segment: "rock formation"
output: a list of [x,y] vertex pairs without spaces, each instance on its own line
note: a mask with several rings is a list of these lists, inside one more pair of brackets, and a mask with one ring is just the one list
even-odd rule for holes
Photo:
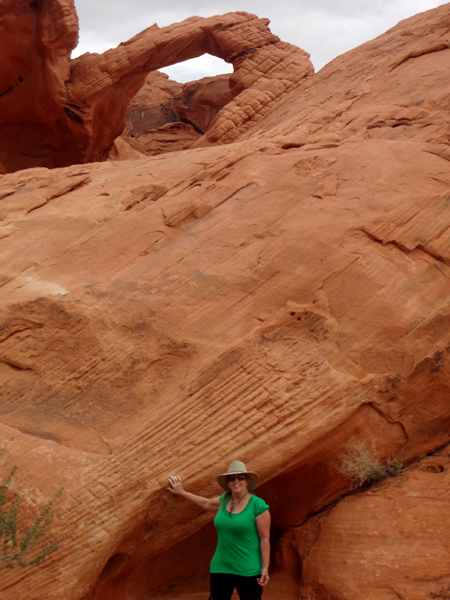
[[229,84],[229,75],[220,75],[184,84],[170,80],[165,74],[154,70],[147,78],[144,85],[128,105],[126,125],[122,137],[132,148],[145,155],[149,156],[167,152],[187,149],[205,133],[218,112],[233,99]]
[[[285,564],[286,572],[283,585],[290,585],[292,597],[309,598],[344,598],[348,600],[358,600],[362,598],[408,598],[408,600],[445,599],[450,596],[450,577],[448,573],[448,561],[450,554],[450,545],[448,536],[449,512],[450,462],[448,448],[442,454],[423,460],[411,467],[399,478],[381,482],[362,494],[350,496],[326,513],[310,519],[304,527],[291,529],[282,539],[278,547],[280,565]],[[297,575],[301,572],[300,586],[294,586],[297,565]]]
[[[77,42],[78,26],[73,0],[37,0],[33,2],[15,2],[0,0],[0,23],[4,32],[0,45],[2,56],[11,58],[2,62],[0,72],[4,87],[0,92],[0,172],[6,173],[33,167],[58,167],[106,159],[116,139],[124,130],[127,105],[142,86],[148,73],[157,69],[209,53],[233,64],[235,72],[231,81],[234,95],[242,95],[235,117],[230,120],[227,112],[212,135],[216,141],[222,136],[225,143],[249,128],[250,120],[262,115],[313,70],[307,54],[298,48],[280,41],[268,28],[269,21],[243,12],[208,18],[193,17],[181,23],[162,28],[154,25],[123,44],[101,55],[88,53],[71,61],[70,54]],[[254,90],[249,96],[240,94],[250,88]]]
[[[0,48],[2,59],[0,70],[1,89],[0,94],[0,173],[42,165],[47,166],[67,165],[79,161],[79,152],[71,141],[73,137],[70,127],[71,108],[68,104],[65,86],[70,77],[69,55],[78,43],[78,22],[73,3],[66,0],[39,0],[31,2],[27,0],[0,0],[0,25],[1,29]],[[60,163],[56,157],[64,150],[64,158]]]
[[[0,177],[0,324],[1,440],[14,436],[1,467],[18,464],[17,483],[25,497],[24,511],[30,515],[64,485],[51,534],[61,547],[35,571],[11,571],[1,577],[0,591],[4,600],[131,600],[206,597],[208,560],[215,542],[210,516],[166,492],[167,475],[177,472],[191,492],[214,496],[219,492],[214,477],[238,457],[262,475],[258,493],[272,506],[275,559],[265,599],[374,600],[393,598],[445,598],[448,586],[448,544],[439,538],[438,558],[430,551],[445,528],[448,510],[442,497],[448,489],[446,455],[426,457],[449,443],[450,321],[449,100],[447,71],[450,33],[450,4],[405,21],[377,39],[337,59],[272,105],[263,90],[272,88],[262,75],[255,84],[255,118],[244,122],[245,90],[219,112],[195,149],[136,160],[75,165],[62,169],[33,168]],[[244,39],[248,52],[235,59],[251,74],[253,36],[268,35],[265,21],[239,13],[209,20],[191,19],[168,30],[151,30],[110,54],[80,58],[67,93],[90,99],[86,121],[105,109],[98,90],[116,89],[99,69],[123,51],[147,71],[146,36],[160,36],[152,69],[167,56],[183,56],[185,41],[193,54],[215,40],[223,58]],[[351,494],[351,484],[336,469],[336,459],[350,437],[376,444],[382,461],[392,456],[410,466],[400,479],[387,481],[361,494]],[[419,553],[393,573],[389,561],[403,558],[406,550]],[[93,128],[84,154],[102,146]],[[82,64],[86,74],[97,72],[99,79],[83,80]],[[273,40],[274,61],[283,43]],[[269,78],[268,62],[259,67]]]

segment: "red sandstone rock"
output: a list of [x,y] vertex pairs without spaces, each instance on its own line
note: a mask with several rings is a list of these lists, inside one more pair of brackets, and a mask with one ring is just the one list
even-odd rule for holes
[[131,135],[137,136],[150,130],[166,125],[166,124],[180,121],[179,117],[173,105],[182,94],[183,84],[177,82],[172,80],[164,73],[157,71],[152,71],[146,78],[144,84],[127,106],[127,117],[126,126],[123,133],[125,139]]
[[182,90],[182,95],[179,102],[179,110],[183,118],[192,123],[202,132],[206,132],[210,126],[217,113],[233,99],[233,93],[230,87],[230,76],[226,74],[213,77],[208,77],[195,81],[184,84]]
[[283,536],[278,549],[278,562],[285,567],[285,597],[306,599],[313,598],[343,598],[347,600],[405,598],[416,600],[427,598],[447,598],[450,587],[448,564],[450,559],[448,491],[450,487],[450,461],[447,454],[424,458],[398,478],[386,480],[372,487],[369,491],[348,497],[326,513],[310,519],[305,526],[291,530]]
[[[70,77],[69,55],[78,43],[78,21],[73,2],[69,0],[48,0],[44,2],[34,2],[18,0],[0,0],[0,24],[2,32],[0,43],[1,56],[0,77],[1,84],[0,95],[0,173],[42,165],[54,166],[71,164],[79,161],[79,151],[74,145],[68,119],[71,109],[68,105],[65,85]],[[65,157],[59,161],[57,155],[63,152]]]
[[132,147],[145,155],[153,155],[165,152],[187,149],[207,130],[211,122],[220,109],[232,100],[228,75],[221,75],[183,84],[171,80],[163,73],[154,70],[147,78],[144,85],[129,104],[127,111],[127,122],[122,138]]
[[292,146],[311,148],[331,147],[354,141],[375,140],[424,142],[426,150],[447,158],[448,139],[444,133],[449,123],[449,82],[445,76],[450,52],[450,35],[448,21],[448,7],[444,5],[438,9],[417,15],[400,23],[383,35],[332,61],[315,76],[304,81],[301,89],[282,103],[256,124],[244,138],[263,135],[268,131],[271,135],[290,136]]
[[[299,564],[294,562],[316,533],[309,517],[349,492],[350,484],[335,469],[337,455],[351,436],[375,443],[383,460],[393,455],[407,464],[449,442],[450,318],[449,214],[447,207],[450,165],[444,131],[448,117],[445,71],[450,10],[449,4],[405,22],[371,43],[342,56],[289,95],[246,133],[241,117],[226,131],[241,135],[238,142],[130,161],[98,163],[61,169],[32,169],[0,177],[0,432],[3,440],[15,435],[3,467],[18,463],[18,484],[26,490],[29,514],[65,485],[52,534],[61,541],[61,549],[36,570],[6,573],[0,584],[2,599],[132,600],[206,594],[208,558],[214,545],[211,516],[164,491],[168,474],[179,473],[190,490],[210,496],[219,492],[214,478],[237,456],[261,474],[259,493],[272,507],[275,542],[287,539],[293,550],[284,554],[282,541],[267,597],[299,597]],[[329,565],[331,573],[363,574],[372,587],[378,567],[358,566],[351,549],[353,529],[347,528],[350,498],[323,519],[324,533],[304,563],[303,591],[309,593],[317,581],[341,600],[368,598],[342,579],[331,581],[316,565]],[[402,492],[389,491],[390,504],[420,514],[408,501],[408,492],[424,494],[429,482],[408,476],[399,480]],[[439,561],[421,550],[430,546],[422,527],[419,553],[436,582],[447,577],[447,547],[443,542]],[[424,577],[413,562],[403,568],[398,593],[408,595],[407,577]],[[416,589],[435,594],[446,588],[420,581]],[[334,561],[327,540],[350,555]],[[380,535],[391,552],[395,545],[380,525]],[[444,524],[447,507],[431,500]],[[412,118],[410,126],[388,119],[407,114]],[[359,539],[358,548],[368,556],[374,547]],[[291,541],[291,530],[307,522],[306,529]],[[390,597],[381,585],[370,600]],[[407,522],[400,516],[392,525],[398,533]],[[372,500],[361,507],[362,515],[376,509]],[[380,577],[392,582],[392,572],[384,565]],[[347,536],[345,546],[338,546],[340,530]],[[370,127],[382,113],[383,127]],[[447,490],[445,476],[435,494]]]
[[130,140],[130,146],[136,149],[144,155],[151,156],[163,153],[189,149],[192,145],[201,135],[190,125],[180,122],[172,122],[155,129],[151,129],[135,138],[125,138]]
[[146,155],[131,147],[121,136],[116,139],[112,149],[111,149],[108,159],[112,161],[121,160],[132,160],[142,158]]
[[[193,17],[175,25],[163,28],[153,25],[130,40],[101,55],[89,53],[70,61],[70,54],[77,41],[78,25],[73,0],[49,0],[45,2],[13,3],[9,0],[0,0],[0,22],[5,32],[0,43],[1,56],[12,58],[3,61],[0,72],[4,87],[0,92],[0,131],[0,171],[4,173],[32,167],[58,167],[106,159],[116,139],[124,130],[127,105],[142,86],[150,71],[208,53],[234,63],[236,92],[253,88],[258,97],[258,109],[263,112],[314,70],[307,54],[294,46],[282,43],[268,28],[269,21],[244,12],[229,13],[220,17],[203,18]],[[221,127],[222,134],[228,133],[234,140],[236,125],[240,122],[239,131],[247,130],[245,111],[256,112],[252,97],[242,97],[238,120]],[[264,88],[268,69],[275,72],[270,94],[261,95],[260,88]],[[272,59],[278,64],[275,70],[270,67]]]

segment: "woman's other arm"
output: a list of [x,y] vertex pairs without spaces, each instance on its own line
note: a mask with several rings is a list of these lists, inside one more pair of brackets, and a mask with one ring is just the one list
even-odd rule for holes
[[269,511],[267,510],[256,517],[256,524],[260,541],[260,545],[262,562],[261,576],[258,580],[259,585],[264,586],[268,583],[269,579],[268,571],[270,559],[270,524],[271,520]]
[[219,509],[219,504],[220,496],[212,498],[207,498],[190,493],[184,490],[179,476],[170,476],[168,479],[169,483],[169,487],[167,488],[171,493],[175,495],[179,495],[187,499],[201,507],[204,510],[215,512]]

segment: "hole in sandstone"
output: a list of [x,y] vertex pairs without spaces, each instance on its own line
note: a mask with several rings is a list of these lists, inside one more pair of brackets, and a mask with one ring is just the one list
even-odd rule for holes
[[110,557],[105,566],[100,576],[100,579],[107,579],[116,574],[123,566],[125,562],[126,558],[126,554],[122,553],[118,553]]
[[444,471],[444,467],[442,465],[438,464],[436,465],[429,465],[420,470],[424,472],[437,473],[441,473]]
[[80,124],[84,124],[82,117],[81,117],[69,108],[65,106],[64,105],[63,110],[70,119]]
[[23,78],[21,77],[18,78],[19,83],[23,82]]
[[282,149],[285,150],[300,148],[306,144],[296,143],[286,143],[281,146]]
[[290,314],[291,316],[295,316],[297,314],[295,312],[291,312]]
[[298,316],[297,321],[301,321],[302,319],[303,318],[299,317]]

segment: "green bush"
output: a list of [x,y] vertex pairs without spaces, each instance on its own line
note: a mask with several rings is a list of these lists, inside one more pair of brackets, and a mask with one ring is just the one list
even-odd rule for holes
[[[54,496],[43,508],[28,531],[20,533],[23,529],[18,522],[18,512],[20,496],[14,500],[8,499],[8,492],[17,469],[15,465],[11,470],[7,479],[0,487],[0,562],[0,569],[11,569],[16,566],[25,567],[38,564],[59,547],[57,543],[45,546],[45,534],[47,529],[54,517],[52,509],[54,503],[62,493],[63,487]],[[5,451],[10,439],[0,449],[0,457]]]
[[375,446],[374,440],[370,448],[365,441],[352,438],[346,446],[344,451],[339,457],[339,463],[337,466],[337,470],[352,481],[352,487],[355,488],[365,484],[383,480],[390,477],[398,476],[403,471],[403,465],[400,461],[392,462],[388,460],[384,463],[381,462]]

